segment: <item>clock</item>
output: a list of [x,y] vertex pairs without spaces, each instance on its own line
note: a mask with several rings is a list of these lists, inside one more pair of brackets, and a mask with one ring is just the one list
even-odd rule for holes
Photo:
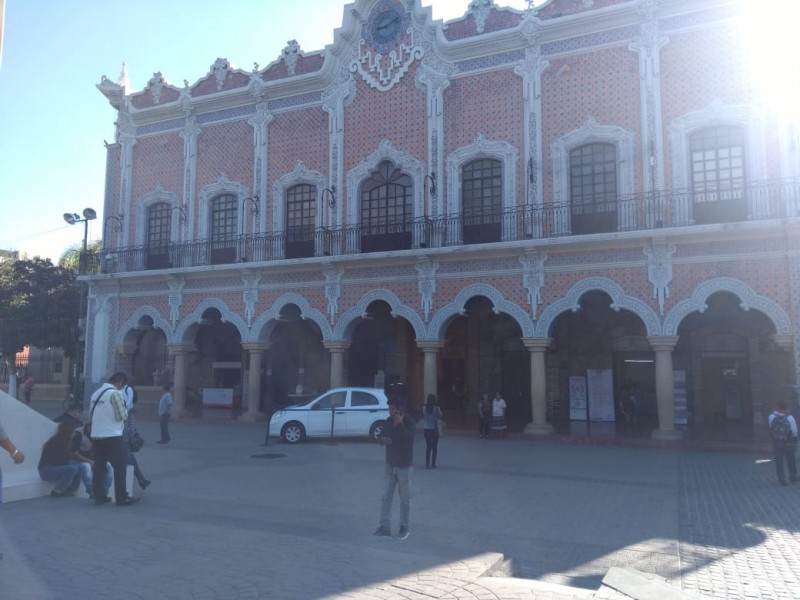
[[396,40],[400,36],[402,25],[402,17],[395,9],[389,9],[377,15],[373,24],[372,35],[375,42],[379,44],[388,44]]

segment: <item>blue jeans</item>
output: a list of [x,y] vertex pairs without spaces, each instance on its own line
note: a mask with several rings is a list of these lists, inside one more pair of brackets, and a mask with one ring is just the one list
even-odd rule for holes
[[[78,463],[80,479],[83,482],[85,490],[90,497],[93,496],[93,477],[92,472],[93,468],[90,463],[82,462]],[[112,471],[110,465],[106,465],[106,471],[105,475],[106,481],[106,494],[110,488],[113,481]],[[73,490],[77,490],[80,484],[79,481],[75,480],[72,485]]]
[[69,464],[43,467],[39,469],[40,478],[44,481],[56,481],[53,492],[62,493],[72,488],[74,481],[79,481],[81,477],[81,472],[80,463],[73,463]]
[[410,485],[412,467],[391,467],[388,463],[385,467],[385,490],[382,497],[380,526],[390,528],[390,518],[391,510],[395,488],[397,488],[400,500],[400,527],[408,528],[409,522],[411,492]]

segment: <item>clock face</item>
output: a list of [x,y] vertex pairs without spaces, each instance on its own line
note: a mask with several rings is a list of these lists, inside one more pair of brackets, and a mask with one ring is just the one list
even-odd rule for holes
[[390,43],[399,37],[402,25],[402,17],[395,9],[389,9],[379,14],[375,19],[372,32],[374,41],[380,44]]

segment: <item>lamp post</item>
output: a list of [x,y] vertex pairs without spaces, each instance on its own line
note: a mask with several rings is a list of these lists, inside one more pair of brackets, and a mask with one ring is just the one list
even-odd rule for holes
[[[83,406],[83,370],[86,315],[86,298],[88,290],[85,282],[80,282],[80,296],[78,320],[78,335],[76,341],[74,364],[72,371],[72,402],[80,402]],[[73,225],[80,223],[84,223],[84,231],[82,249],[79,260],[78,269],[79,276],[86,275],[87,268],[88,222],[97,218],[96,211],[90,208],[85,208],[82,212],[82,217],[76,213],[64,213],[63,218],[68,224]]]

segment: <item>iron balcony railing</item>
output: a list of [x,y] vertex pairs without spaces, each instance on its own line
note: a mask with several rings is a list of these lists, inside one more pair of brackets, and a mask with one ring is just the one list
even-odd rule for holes
[[789,180],[760,182],[737,188],[700,191],[665,191],[622,198],[593,198],[592,204],[522,207],[499,211],[468,212],[396,222],[377,222],[337,228],[295,229],[279,232],[247,235],[217,240],[206,240],[104,250],[86,257],[90,274],[183,268],[231,263],[277,261],[290,259],[444,247],[594,234],[691,226],[696,225],[800,217],[800,177]]

